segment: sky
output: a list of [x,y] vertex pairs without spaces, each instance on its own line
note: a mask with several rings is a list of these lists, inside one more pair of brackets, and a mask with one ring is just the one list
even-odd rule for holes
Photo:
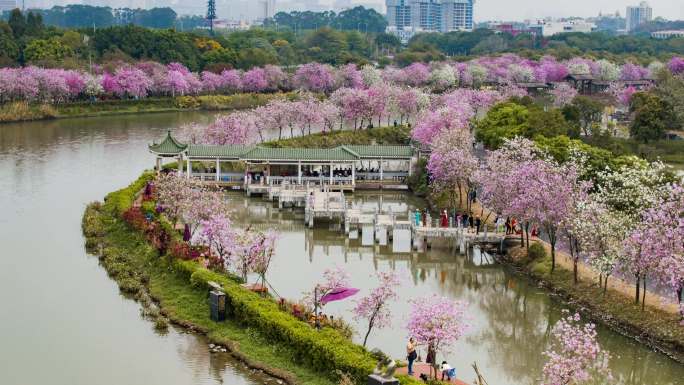
[[[553,17],[559,17],[578,16],[583,17],[596,16],[600,12],[607,14],[613,14],[617,10],[624,17],[627,5],[637,5],[640,0],[487,0],[476,0],[474,14],[476,21],[503,20],[507,21],[543,18],[548,16]],[[132,8],[139,7],[146,8],[154,6],[170,6],[176,9],[178,13],[185,14],[190,13],[203,14],[206,1],[202,0],[26,0],[26,7],[35,6],[46,7],[76,3],[96,5],[109,5],[115,7],[127,6]],[[232,18],[237,19],[241,16],[249,18],[247,14],[255,12],[254,8],[259,0],[218,0],[217,9],[220,18]],[[655,18],[660,16],[670,20],[684,19],[684,0],[649,0]],[[293,6],[300,7],[307,1],[312,2],[318,1],[323,4],[332,4],[336,0],[276,0],[277,8]],[[371,6],[384,12],[384,0],[346,0],[349,4]]]

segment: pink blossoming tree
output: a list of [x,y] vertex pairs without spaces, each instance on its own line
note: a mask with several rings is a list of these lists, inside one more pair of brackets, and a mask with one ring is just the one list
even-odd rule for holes
[[542,385],[577,385],[598,383],[605,384],[612,383],[613,379],[608,364],[610,357],[609,353],[602,349],[597,340],[597,335],[594,324],[581,324],[580,314],[570,315],[564,310],[565,317],[558,321],[551,331],[551,337],[548,349],[543,353],[547,358],[543,371]]
[[363,345],[365,348],[369,336],[373,328],[383,328],[391,325],[391,314],[388,306],[390,301],[394,301],[398,298],[397,289],[399,285],[399,280],[396,274],[392,272],[377,272],[378,286],[372,290],[369,294],[358,301],[353,311],[357,320],[362,319],[368,321],[368,327],[363,340]]
[[435,352],[435,363],[440,361],[436,358],[438,354],[448,352],[453,346],[467,331],[470,328],[466,321],[467,303],[462,301],[455,301],[448,298],[433,295],[426,297],[412,300],[407,327],[409,334],[420,344],[425,344],[432,347]]

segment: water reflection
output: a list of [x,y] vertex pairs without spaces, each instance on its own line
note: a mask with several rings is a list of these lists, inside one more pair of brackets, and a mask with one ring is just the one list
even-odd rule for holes
[[157,335],[150,321],[141,319],[138,304],[119,295],[118,289],[99,265],[97,258],[87,255],[80,227],[81,214],[87,202],[101,199],[108,192],[126,185],[144,169],[153,166],[153,158],[145,152],[145,146],[169,128],[208,118],[208,114],[156,114],[151,115],[35,122],[0,126],[0,240],[2,247],[0,260],[0,385],[46,384],[65,385],[105,384],[151,384],[166,385],[227,383],[242,385],[263,384],[266,379],[252,374],[226,355],[209,356],[206,340],[199,336],[184,333],[172,328],[163,336]]
[[[397,358],[403,357],[404,342],[407,336],[404,328],[409,307],[408,300],[434,293],[469,302],[472,330],[446,358],[457,370],[460,377],[470,380],[472,371],[470,365],[476,361],[491,384],[536,385],[543,365],[542,355],[552,326],[560,317],[562,307],[529,281],[520,278],[495,263],[489,255],[477,249],[459,250],[459,246],[445,242],[433,244],[432,249],[393,254],[391,246],[363,246],[361,240],[346,238],[338,223],[321,222],[313,229],[305,228],[302,209],[279,209],[271,203],[257,197],[248,199],[239,193],[231,192],[228,196],[234,211],[234,220],[240,224],[249,224],[263,229],[277,227],[282,233],[268,278],[280,295],[292,299],[301,298],[302,292],[308,291],[325,268],[341,266],[351,273],[353,286],[366,292],[376,284],[371,276],[374,271],[395,270],[404,278],[399,293],[401,299],[392,305],[393,327],[373,332],[369,340],[369,347],[377,347]],[[616,376],[628,384],[674,384],[684,377],[684,367],[629,340],[608,330],[599,328],[601,342],[614,356],[612,367]],[[423,208],[423,202],[407,194],[358,192],[348,196],[351,204],[360,206],[370,212],[378,210],[401,212]],[[365,331],[363,324],[354,322],[351,312],[353,301],[327,304],[325,312],[351,321],[358,333]]]

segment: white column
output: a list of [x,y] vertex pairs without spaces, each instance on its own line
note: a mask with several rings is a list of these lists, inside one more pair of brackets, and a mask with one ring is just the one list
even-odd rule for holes
[[187,158],[187,179],[191,179],[192,167],[191,163],[190,158]]
[[300,160],[298,163],[298,184],[302,185],[302,165]]
[[356,163],[352,163],[351,166],[351,174],[352,180],[351,182],[352,186],[355,186],[355,169]]
[[183,170],[183,156],[181,153],[178,158],[177,163],[178,173],[181,174],[182,174]]
[[382,157],[379,162],[379,166],[380,180],[382,181],[384,179],[383,176],[383,162]]
[[216,160],[216,181],[220,181],[220,161],[218,157]]
[[334,184],[333,183],[333,165],[334,164],[330,163],[330,185]]

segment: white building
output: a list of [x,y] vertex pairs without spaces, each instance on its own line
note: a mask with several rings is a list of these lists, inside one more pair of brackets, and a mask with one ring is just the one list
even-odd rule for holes
[[684,37],[684,30],[665,30],[664,31],[660,31],[652,32],[650,36],[656,39],[666,39],[676,37]]
[[469,31],[473,30],[473,10],[474,0],[386,0],[388,26],[388,31],[393,31],[410,30],[415,31],[420,30],[432,32]]
[[18,7],[16,0],[0,0],[0,12],[12,10]]
[[635,29],[640,25],[648,22],[652,20],[652,9],[647,2],[643,1],[637,6],[628,6],[626,16],[626,31],[629,32]]
[[581,19],[574,19],[572,20],[559,21],[551,20],[539,20],[533,24],[529,24],[529,29],[536,31],[543,36],[551,36],[556,34],[576,32],[583,33],[589,33],[594,31],[598,28],[595,23],[586,21]]

